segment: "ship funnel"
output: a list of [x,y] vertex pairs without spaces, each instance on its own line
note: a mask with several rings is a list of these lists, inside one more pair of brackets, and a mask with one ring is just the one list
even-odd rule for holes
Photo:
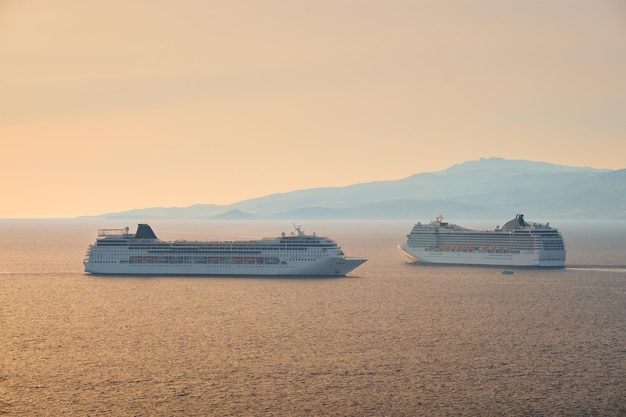
[[138,224],[137,232],[135,237],[138,239],[158,239],[156,235],[148,224]]

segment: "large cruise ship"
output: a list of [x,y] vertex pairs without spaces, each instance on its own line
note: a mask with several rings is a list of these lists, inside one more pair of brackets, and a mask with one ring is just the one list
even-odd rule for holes
[[410,260],[418,262],[440,264],[479,265],[537,267],[564,267],[566,254],[563,238],[559,231],[548,224],[527,223],[521,213],[502,226],[490,231],[471,230],[457,225],[444,222],[442,216],[427,224],[416,223],[408,235],[405,243],[398,246]]
[[328,238],[305,234],[300,227],[296,227],[296,233],[258,240],[244,241],[161,241],[148,224],[139,224],[136,233],[129,233],[129,229],[99,229],[96,244],[90,245],[84,261],[85,272],[93,274],[114,275],[211,275],[224,276],[228,275],[245,276],[344,276],[367,260],[347,258],[335,241]]

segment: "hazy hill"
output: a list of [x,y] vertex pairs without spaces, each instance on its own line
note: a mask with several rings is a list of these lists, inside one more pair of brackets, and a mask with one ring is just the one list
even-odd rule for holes
[[506,219],[518,213],[525,213],[530,220],[547,221],[558,218],[626,219],[626,169],[617,171],[565,166],[533,161],[491,158],[461,163],[439,172],[421,173],[396,181],[380,181],[340,187],[315,188],[265,196],[224,206],[199,204],[183,208],[148,208],[108,214],[98,217],[143,219],[156,218],[207,218],[232,219],[273,218],[293,220],[308,219],[394,219],[430,220],[442,212],[447,218],[468,219]]

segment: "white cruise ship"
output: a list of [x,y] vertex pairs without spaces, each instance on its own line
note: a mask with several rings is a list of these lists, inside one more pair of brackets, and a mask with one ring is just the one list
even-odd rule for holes
[[328,238],[305,234],[298,226],[295,234],[249,241],[163,241],[159,239],[148,224],[139,224],[135,234],[129,233],[129,229],[99,229],[96,244],[90,245],[84,261],[85,272],[93,274],[114,275],[211,275],[224,276],[228,275],[245,276],[344,276],[367,260],[347,258],[335,241]]
[[527,223],[521,213],[503,226],[490,231],[473,230],[445,222],[441,216],[427,224],[418,223],[414,225],[404,244],[398,246],[410,260],[417,262],[439,264],[479,265],[534,267],[564,267],[566,254],[564,242],[559,231],[548,224]]

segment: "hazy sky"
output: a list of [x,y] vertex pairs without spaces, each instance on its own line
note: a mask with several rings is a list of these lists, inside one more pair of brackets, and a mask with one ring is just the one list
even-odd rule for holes
[[494,156],[618,170],[626,167],[626,4],[621,0],[258,0],[149,0],[13,0],[0,0],[0,69],[1,217],[69,217],[156,206],[186,206],[198,203],[226,204],[259,196],[299,189],[403,178],[418,172],[438,171],[463,161]]

